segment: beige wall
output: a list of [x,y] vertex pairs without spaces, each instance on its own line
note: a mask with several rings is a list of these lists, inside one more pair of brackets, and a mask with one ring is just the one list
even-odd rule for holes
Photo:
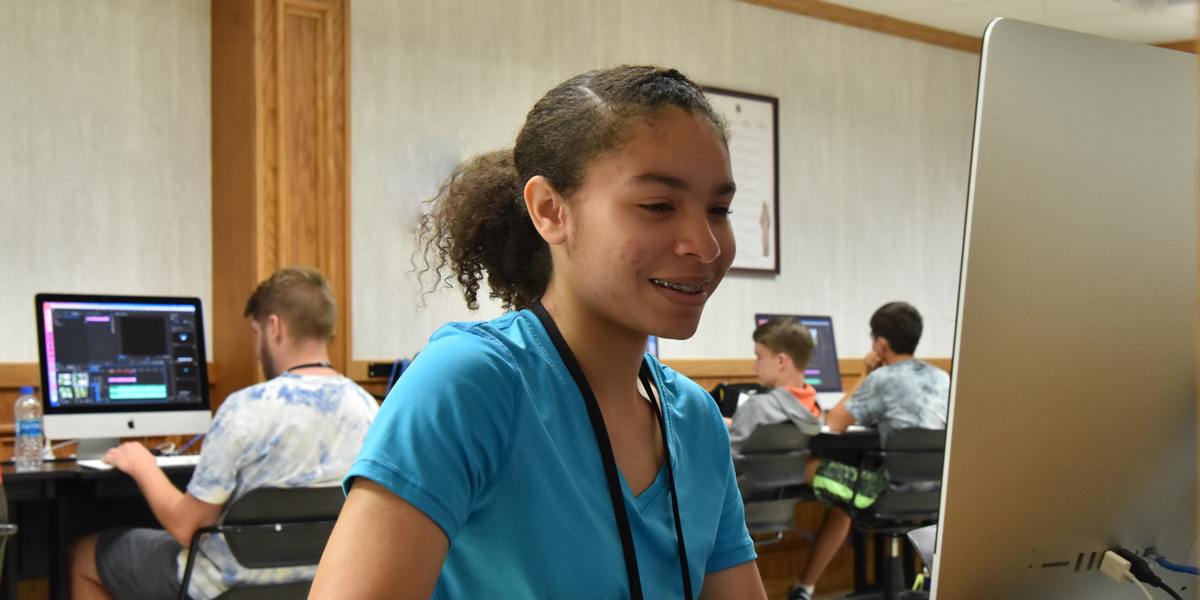
[[37,358],[32,296],[39,291],[198,296],[207,304],[211,296],[209,13],[208,0],[0,0],[0,225],[0,362],[35,362]]
[[869,347],[867,320],[876,306],[894,299],[908,299],[926,315],[926,333],[919,355],[950,356],[979,56],[727,0],[612,0],[605,2],[454,0],[355,0],[351,24],[354,357],[359,359],[412,356],[439,325],[450,319],[487,318],[499,313],[494,306],[472,316],[453,292],[432,296],[425,311],[417,311],[410,269],[411,237],[422,206],[451,168],[470,154],[510,144],[532,103],[548,88],[579,71],[623,63],[653,63],[677,67],[702,84],[775,96],[780,99],[782,272],[779,276],[730,275],[710,303],[697,335],[689,341],[663,341],[664,358],[749,357],[754,312],[833,314],[841,356],[862,356]]
[[[727,0],[676,0],[591,2],[447,0],[357,0],[352,6],[352,207],[354,355],[358,359],[412,355],[445,320],[494,316],[494,306],[473,317],[453,292],[433,295],[426,310],[418,311],[410,271],[411,236],[424,200],[455,164],[473,153],[509,144],[532,102],[556,82],[587,69],[626,62],[674,65],[704,84],[780,97],[782,275],[731,275],[714,298],[696,337],[685,342],[663,341],[664,357],[747,357],[753,312],[831,313],[838,325],[840,355],[857,357],[867,349],[866,319],[876,306],[891,299],[908,298],[926,314],[927,333],[919,353],[943,357],[950,352],[978,56]],[[204,0],[0,0],[0,222],[13,224],[0,258],[0,363],[37,360],[31,297],[39,291],[100,292],[211,296],[209,60],[209,3]]]

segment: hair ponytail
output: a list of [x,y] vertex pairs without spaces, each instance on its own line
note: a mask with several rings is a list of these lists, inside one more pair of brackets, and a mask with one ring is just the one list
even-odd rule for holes
[[[524,202],[524,184],[533,177],[542,176],[567,199],[582,185],[588,168],[601,154],[619,148],[631,123],[640,118],[648,119],[666,108],[678,107],[707,120],[726,146],[729,134],[724,119],[712,109],[700,88],[677,70],[643,66],[624,66],[584,73],[561,83],[540,99],[528,114],[513,149],[492,152],[473,157],[455,169],[431,201],[432,208],[422,221],[417,241],[426,266],[421,274],[433,272],[436,284],[458,282],[469,309],[477,310],[480,281],[486,276],[491,295],[509,309],[526,309],[545,292],[553,269],[548,246],[533,225]],[[449,266],[454,279],[442,272]]]
[[[418,239],[419,249],[426,265],[422,273],[432,272],[435,278],[450,285],[452,280],[457,282],[470,309],[477,310],[480,282],[486,276],[490,297],[498,300],[507,308],[520,310],[528,307],[544,292],[549,281],[551,266],[549,248],[534,227],[524,203],[523,184],[514,165],[512,148],[478,155],[457,166],[430,201],[432,208],[422,219]],[[453,278],[442,273],[447,267],[453,272]]]

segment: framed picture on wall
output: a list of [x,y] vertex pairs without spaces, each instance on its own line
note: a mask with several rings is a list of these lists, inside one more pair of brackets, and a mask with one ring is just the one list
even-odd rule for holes
[[709,87],[703,87],[704,92],[715,109],[724,115],[730,127],[730,151],[733,174],[737,190],[730,217],[737,245],[737,255],[731,269],[737,270],[780,273],[779,246],[779,166],[778,143],[778,98]]

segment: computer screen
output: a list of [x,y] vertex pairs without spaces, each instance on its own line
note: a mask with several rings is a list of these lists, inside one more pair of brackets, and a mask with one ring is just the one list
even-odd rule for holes
[[649,336],[648,338],[646,352],[657,358],[659,356],[658,339],[656,336]]
[[801,322],[810,332],[814,341],[813,355],[804,371],[805,382],[813,386],[818,393],[832,392],[839,393],[843,390],[833,329],[832,318],[828,316],[811,316],[776,314],[755,314],[756,328],[775,318],[789,317]]
[[199,433],[206,432],[210,416],[202,311],[198,298],[169,298],[41,294],[35,298],[46,436],[52,438],[115,438],[133,436]]
[[[993,22],[984,36],[956,329],[940,525],[933,571],[933,597],[940,600],[1122,600],[1144,597],[1134,585],[1110,579],[1098,570],[1104,552],[1118,546],[1143,555],[1151,547],[1174,563],[1196,565],[1197,467],[1197,72],[1195,55],[1004,19]],[[1196,598],[1197,578],[1165,571],[1153,568],[1182,597]]]

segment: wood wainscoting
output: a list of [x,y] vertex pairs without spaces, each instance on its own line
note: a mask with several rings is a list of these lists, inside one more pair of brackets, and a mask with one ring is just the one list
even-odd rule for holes
[[[753,367],[754,359],[664,359],[662,363],[687,376],[709,391],[719,383],[752,383],[756,381]],[[863,359],[838,359],[843,388],[846,389],[860,377],[865,369]],[[950,373],[952,361],[948,358],[923,358],[923,360]]]
[[214,408],[230,393],[261,380],[251,332],[243,316],[245,303],[258,284],[282,266],[301,264],[320,268],[341,304],[329,351],[331,363],[343,372],[350,357],[349,159],[348,0],[213,0],[211,4],[212,44],[212,145],[213,359],[223,367],[223,380],[214,389]]

